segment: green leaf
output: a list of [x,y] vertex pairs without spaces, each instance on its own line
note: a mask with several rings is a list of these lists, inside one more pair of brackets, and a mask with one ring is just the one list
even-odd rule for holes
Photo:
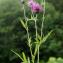
[[30,63],[30,58],[28,56],[28,63]]
[[37,35],[37,39],[34,39],[37,41],[34,43],[39,44],[40,44],[41,39],[42,39],[40,35],[38,33]]
[[38,48],[39,44],[40,46],[41,38],[41,37],[38,33],[37,37],[38,38],[34,40],[36,40],[35,44],[36,46],[35,47],[34,56],[36,56]]
[[23,59],[19,54],[12,50],[10,50],[14,53],[23,61]]
[[57,63],[63,63],[63,58],[59,57],[58,59],[57,57]]
[[48,59],[50,60],[46,63],[57,63],[56,58],[52,57]]
[[38,33],[38,39],[41,40],[42,39],[40,35]]
[[34,54],[34,56],[36,56],[38,48],[38,45],[36,43]]
[[21,18],[20,21],[23,27],[26,29],[26,24]]
[[28,42],[28,43],[29,48],[32,44],[31,43],[31,37],[29,37]]
[[41,41],[39,46],[46,41],[53,31],[52,29],[48,34],[44,37],[43,38]]
[[27,62],[27,60],[24,52],[22,52],[24,62],[28,63]]

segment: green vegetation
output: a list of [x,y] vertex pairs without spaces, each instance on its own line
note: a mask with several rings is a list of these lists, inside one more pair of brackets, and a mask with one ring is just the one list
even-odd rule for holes
[[[0,0],[0,63],[20,63],[20,61],[18,57],[14,55],[11,51],[11,49],[13,49],[20,54],[20,53],[25,52],[25,54],[30,56],[30,51],[28,49],[30,48],[25,44],[27,43],[27,39],[25,38],[27,38],[26,31],[22,26],[19,19],[21,17],[23,20],[23,11],[22,6],[20,2],[20,0]],[[57,58],[59,57],[63,57],[63,7],[62,9],[63,5],[63,0],[56,0],[58,1],[54,0],[47,0],[46,5],[46,13],[44,25],[44,29],[43,33],[44,31],[44,36],[51,30],[53,29],[54,31],[51,35],[47,40],[40,48],[40,58],[41,62],[40,63],[42,62],[43,59],[43,63],[53,63],[51,62],[58,63],[63,63],[63,59],[61,58]],[[34,38],[34,32],[35,34],[34,29],[34,22],[30,22],[29,24],[30,28],[29,27],[31,35],[33,35],[32,37]],[[42,14],[39,13],[39,16],[41,16],[37,18],[39,18],[38,23],[38,30],[40,33],[40,26],[41,22],[40,17],[41,19],[42,18]],[[30,13],[28,8],[25,9],[27,9],[26,13],[28,14],[26,15],[30,17]],[[49,62],[48,60],[49,58]],[[50,58],[51,57],[53,58]]]

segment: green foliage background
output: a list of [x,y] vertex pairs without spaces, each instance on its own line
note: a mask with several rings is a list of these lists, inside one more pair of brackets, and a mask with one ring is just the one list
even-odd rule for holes
[[[20,16],[23,20],[23,14],[22,3],[21,5],[20,0],[0,0],[0,62],[3,63],[19,63],[18,60],[19,62],[18,58],[9,50],[13,49],[17,51],[23,52],[21,51],[26,51],[27,56],[29,53],[30,55],[28,48],[28,46],[26,44],[26,36],[27,38],[26,32],[22,26],[21,25],[20,20],[19,22],[19,18]],[[44,25],[44,35],[48,33],[48,31],[51,31],[49,30],[54,29],[54,31],[47,41],[48,42],[46,42],[41,46],[40,51],[40,57],[41,61],[42,59],[46,61],[50,58],[49,57],[53,56],[54,57],[63,57],[63,0],[47,0],[46,5],[46,13]],[[32,22],[29,23],[30,28],[30,32],[33,36],[34,39],[34,23]],[[38,23],[38,30],[40,33],[40,26],[41,22],[40,18],[42,18],[42,14],[39,14],[40,17],[37,18],[39,18]],[[27,16],[30,16],[30,14],[29,10],[26,10],[27,14]],[[40,1],[38,0],[40,2],[42,1],[40,0]]]

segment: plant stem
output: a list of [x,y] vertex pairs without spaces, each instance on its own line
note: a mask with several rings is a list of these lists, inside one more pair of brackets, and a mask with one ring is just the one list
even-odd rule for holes
[[26,15],[24,3],[23,6],[24,16],[26,23],[26,28],[27,34],[28,38],[27,36],[28,39],[26,40],[29,40],[29,35],[28,26],[28,22],[26,18]]
[[[41,26],[41,39],[43,36],[43,30],[45,18],[45,0],[43,0],[44,5],[43,16],[43,20]],[[37,63],[39,63],[39,44],[38,47],[38,59]]]
[[38,48],[38,59],[37,63],[39,63],[39,45]]
[[27,37],[28,39],[26,40],[29,40],[29,36],[28,25],[28,21],[26,21],[26,27],[27,25],[26,29],[27,33]]
[[26,26],[27,30],[26,28],[28,39],[27,38],[30,50],[31,56],[32,58],[32,51],[31,44],[29,40],[30,38],[29,33],[28,22],[27,20],[26,23],[27,28]]
[[41,26],[41,37],[43,37],[43,30],[44,26],[45,16],[45,0],[43,0],[44,6],[43,14],[43,18]]
[[27,20],[26,17],[25,7],[23,3],[23,7],[24,15],[25,20]]
[[[35,23],[36,35],[36,40],[37,38],[37,33],[38,35],[37,30],[37,23],[35,19]],[[37,48],[38,51],[38,55],[37,53],[38,58],[37,63],[39,63],[39,46],[38,44],[38,50]],[[37,20],[37,16],[36,14],[36,18]]]
[[26,23],[27,28],[26,26],[27,35],[27,39],[29,44],[31,55],[32,57],[32,50],[31,45],[29,41],[29,37],[30,39],[29,34],[28,22],[26,15],[25,7],[23,3],[24,15],[24,16]]
[[36,40],[37,38],[37,14],[36,16],[35,23],[36,35]]

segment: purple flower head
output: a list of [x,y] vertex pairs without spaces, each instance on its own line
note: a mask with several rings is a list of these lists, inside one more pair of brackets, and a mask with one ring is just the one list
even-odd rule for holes
[[42,6],[38,3],[32,0],[29,0],[28,3],[29,8],[30,7],[32,12],[36,13],[37,12],[42,12],[43,10]]

